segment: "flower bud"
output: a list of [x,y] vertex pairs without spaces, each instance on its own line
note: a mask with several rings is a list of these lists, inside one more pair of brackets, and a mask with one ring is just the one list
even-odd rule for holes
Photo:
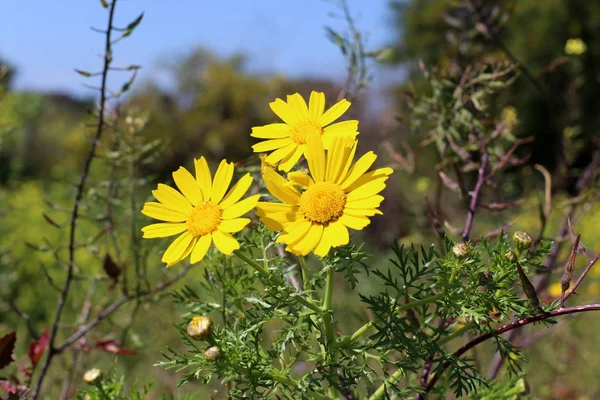
[[204,352],[205,359],[209,361],[213,361],[217,359],[219,357],[220,353],[220,349],[216,346],[213,346],[209,348]]
[[208,338],[212,334],[213,326],[213,322],[209,317],[205,316],[199,316],[193,318],[189,323],[187,327],[187,332],[190,337],[197,340],[204,340]]
[[531,247],[533,241],[531,237],[528,233],[522,231],[518,231],[514,233],[513,237],[513,241],[515,244],[518,250],[522,251],[527,250]]
[[86,383],[93,384],[100,382],[102,378],[102,371],[96,367],[85,372],[83,379]]
[[469,247],[464,243],[459,243],[455,245],[454,245],[452,249],[453,254],[459,258],[463,258],[469,255]]
[[529,394],[530,392],[530,387],[526,380],[524,378],[520,378],[516,383],[516,387],[518,391],[519,389],[519,394]]
[[479,281],[480,285],[486,285],[490,284],[493,280],[493,275],[490,271],[486,270],[479,272]]
[[515,252],[511,250],[512,251],[508,251],[505,256],[511,263],[518,261],[518,258]]

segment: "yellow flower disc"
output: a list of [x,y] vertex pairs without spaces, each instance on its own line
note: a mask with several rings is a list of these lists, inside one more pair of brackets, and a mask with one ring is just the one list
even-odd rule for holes
[[187,228],[194,237],[199,237],[214,232],[218,227],[221,222],[223,212],[219,206],[210,201],[194,207],[187,220]]
[[336,221],[342,216],[346,202],[346,195],[343,190],[337,184],[326,182],[320,182],[313,185],[300,196],[299,209],[306,219],[314,223],[325,225]]
[[306,138],[310,135],[322,135],[324,130],[322,126],[314,122],[310,121],[302,121],[293,126],[290,133],[290,139],[299,144],[306,144]]

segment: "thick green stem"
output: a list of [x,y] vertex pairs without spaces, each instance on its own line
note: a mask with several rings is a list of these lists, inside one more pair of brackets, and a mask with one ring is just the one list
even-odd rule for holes
[[369,398],[368,400],[377,400],[383,397],[386,393],[386,391],[388,387],[388,385],[391,385],[397,380],[401,377],[404,371],[401,369],[399,369],[393,373]]
[[323,312],[323,322],[327,339],[329,344],[333,344],[335,340],[333,328],[332,313],[331,305],[332,305],[333,282],[334,278],[334,272],[333,268],[329,268],[327,272],[325,287],[325,291],[322,310]]
[[437,342],[439,346],[441,346],[460,336],[466,332],[474,328],[475,327],[475,323],[473,322],[469,322],[446,337]]

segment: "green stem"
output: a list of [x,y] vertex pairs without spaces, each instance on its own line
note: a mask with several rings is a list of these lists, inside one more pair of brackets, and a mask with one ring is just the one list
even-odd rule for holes
[[305,260],[303,256],[298,256],[298,260],[301,271],[302,280],[303,284],[303,290],[307,292],[311,291],[310,290],[308,272]]
[[369,398],[368,400],[377,400],[381,398],[385,395],[388,385],[392,385],[396,380],[400,378],[404,371],[401,369],[399,369],[393,373]]
[[253,268],[258,272],[265,278],[269,278],[270,275],[269,270],[262,266],[253,259],[249,257],[249,256],[238,250],[234,250],[234,252],[233,253],[247,264]]
[[476,326],[474,322],[471,321],[444,338],[439,341],[438,340],[438,345],[441,346],[460,336],[466,332],[470,330]]
[[328,268],[327,273],[325,287],[325,292],[324,296],[322,309],[323,313],[323,322],[327,339],[329,344],[333,344],[335,340],[333,328],[332,313],[331,315],[332,309],[331,310],[332,300],[333,286],[334,276],[334,272],[333,268]]

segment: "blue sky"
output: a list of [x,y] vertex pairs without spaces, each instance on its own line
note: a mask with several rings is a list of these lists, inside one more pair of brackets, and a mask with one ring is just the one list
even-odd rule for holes
[[[131,37],[119,43],[115,49],[115,65],[139,64],[144,67],[141,80],[160,76],[159,59],[170,60],[198,45],[225,56],[241,51],[249,56],[249,70],[262,73],[277,72],[292,76],[326,77],[341,82],[345,76],[343,59],[338,49],[325,38],[324,27],[329,26],[339,30],[344,28],[343,21],[330,15],[340,13],[333,0],[119,0],[116,15],[116,26],[125,26],[144,10],[144,20]],[[73,68],[94,71],[101,65],[102,35],[92,32],[90,26],[102,28],[106,25],[106,15],[98,0],[3,0],[0,22],[0,54],[19,69],[16,84],[18,89],[33,90],[62,90],[84,95],[91,93],[80,85],[85,80],[73,72]],[[391,36],[391,28],[387,18],[388,0],[347,0],[361,32],[369,34],[368,48],[373,49],[382,47]]]

